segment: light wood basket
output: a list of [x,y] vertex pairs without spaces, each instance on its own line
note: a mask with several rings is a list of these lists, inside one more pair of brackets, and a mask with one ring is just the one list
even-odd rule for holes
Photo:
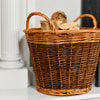
[[[79,30],[57,30],[55,27],[55,26],[51,20],[45,15],[39,12],[33,12],[28,16],[26,24],[26,30],[24,30],[29,47],[34,70],[36,79],[36,87],[39,92],[47,94],[56,95],[68,95],[83,94],[89,92],[91,89],[92,84],[94,77],[97,65],[100,47],[100,29],[97,28],[97,22],[94,16],[89,14],[84,14],[78,17],[74,22],[75,22],[81,18],[85,17],[89,17],[93,19],[94,28],[82,28]],[[35,16],[33,15],[38,15],[43,17],[48,21],[51,26],[51,30],[42,30],[39,28],[29,28],[29,21],[32,16]]]

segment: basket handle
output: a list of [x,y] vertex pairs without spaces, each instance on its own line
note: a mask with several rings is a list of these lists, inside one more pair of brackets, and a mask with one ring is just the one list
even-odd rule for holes
[[92,18],[94,26],[94,27],[92,28],[97,29],[97,20],[96,19],[93,15],[89,14],[82,14],[82,15],[75,19],[74,22],[78,21],[80,18],[88,17]]
[[29,22],[31,17],[35,15],[41,16],[46,19],[49,23],[52,30],[55,32],[57,31],[55,26],[51,20],[44,14],[40,12],[33,12],[30,14],[29,15],[27,18],[26,25],[26,30],[27,30],[31,29],[29,27]]

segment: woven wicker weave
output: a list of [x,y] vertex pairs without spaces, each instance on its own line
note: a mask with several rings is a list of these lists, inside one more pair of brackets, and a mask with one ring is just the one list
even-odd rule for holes
[[[90,17],[93,19],[94,27],[95,28],[82,28],[79,30],[57,30],[51,20],[45,15],[39,12],[33,12],[28,16],[27,21],[26,30],[23,31],[26,33],[26,38],[30,49],[30,53],[34,69],[36,80],[36,86],[38,91],[42,93],[54,95],[68,95],[83,94],[88,92],[91,90],[91,86],[93,81],[96,69],[99,54],[100,44],[100,29],[97,29],[97,22],[94,16],[87,14],[82,15],[75,20],[75,22],[79,19],[85,17]],[[42,30],[39,28],[29,28],[29,22],[30,18],[34,15],[38,15],[43,17],[49,22],[51,26],[51,30]]]

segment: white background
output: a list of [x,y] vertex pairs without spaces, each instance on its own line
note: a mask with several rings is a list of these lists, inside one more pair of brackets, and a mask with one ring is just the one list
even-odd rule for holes
[[[70,22],[74,20],[76,18],[81,14],[81,0],[35,0],[35,2],[34,0],[30,0],[30,1],[34,1],[33,4],[34,3],[33,5],[32,2],[29,6],[30,6],[29,12],[36,11],[41,12],[45,14],[50,17],[51,17],[52,13],[56,11],[59,11],[60,10],[65,12],[67,16],[68,22]],[[36,24],[34,25],[36,26],[31,25],[34,27],[38,27],[40,25],[39,20],[42,18],[35,16],[37,17],[32,18],[35,19],[35,22],[31,22]],[[33,6],[33,10],[31,7]]]

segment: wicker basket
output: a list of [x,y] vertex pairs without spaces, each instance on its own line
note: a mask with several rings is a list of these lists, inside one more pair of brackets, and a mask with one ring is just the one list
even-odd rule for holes
[[[97,65],[99,53],[100,45],[100,29],[97,29],[97,22],[94,16],[89,14],[84,14],[78,17],[75,21],[75,22],[79,19],[85,17],[89,17],[93,19],[94,27],[92,28],[82,28],[79,30],[57,30],[51,20],[45,15],[39,12],[33,12],[28,16],[27,21],[26,30],[24,30],[29,47],[35,74],[36,80],[36,87],[39,92],[47,94],[56,95],[68,95],[83,94],[89,92],[91,89],[92,84],[94,77]],[[43,17],[49,22],[51,26],[51,30],[40,30],[40,28],[29,28],[29,22],[30,18],[34,15],[38,15]]]

